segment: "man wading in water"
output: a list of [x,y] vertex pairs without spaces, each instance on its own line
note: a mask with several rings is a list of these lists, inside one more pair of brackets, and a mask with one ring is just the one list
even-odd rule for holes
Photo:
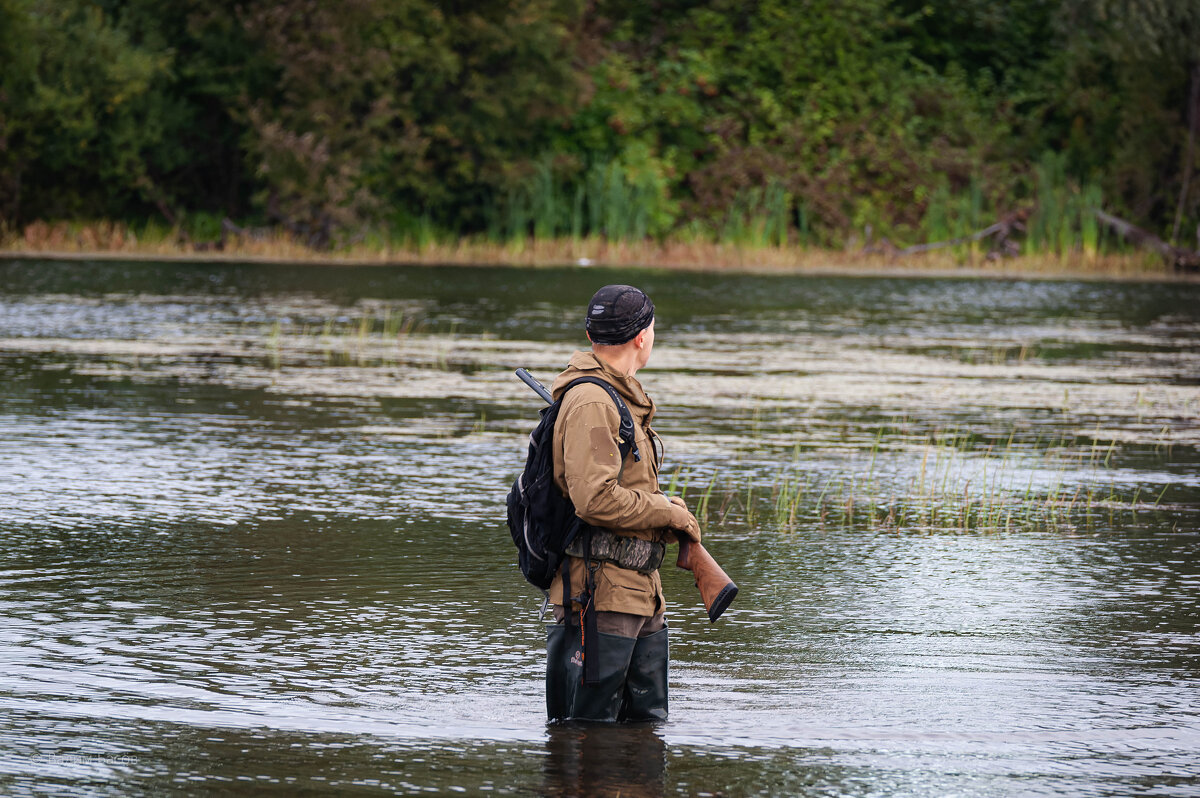
[[[667,544],[681,535],[699,543],[699,523],[681,499],[664,495],[658,485],[661,450],[650,426],[656,407],[634,375],[647,364],[654,345],[654,304],[640,289],[625,285],[610,285],[598,290],[587,307],[585,328],[593,348],[576,352],[551,387],[554,400],[563,399],[554,431],[554,481],[572,503],[585,526],[567,551],[569,568],[561,568],[549,590],[556,624],[549,628],[547,648],[547,706],[550,720],[573,719],[603,721],[666,720],[667,712],[668,633],[659,571]],[[602,386],[584,382],[564,391],[573,379],[598,377],[613,387],[626,403],[634,423],[634,445],[623,461],[619,449],[620,415],[614,400]],[[571,598],[568,617],[563,584]],[[585,679],[584,658],[589,659]]]

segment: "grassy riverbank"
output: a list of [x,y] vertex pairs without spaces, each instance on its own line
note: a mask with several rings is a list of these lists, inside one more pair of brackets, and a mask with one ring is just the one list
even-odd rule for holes
[[229,236],[222,242],[184,243],[160,230],[138,233],[125,225],[109,223],[79,224],[60,223],[27,228],[22,235],[0,236],[0,258],[175,260],[289,262],[318,262],[332,265],[399,264],[549,266],[567,265],[632,267],[702,271],[727,271],[800,273],[935,274],[1138,279],[1177,278],[1158,255],[1141,251],[1100,253],[1079,251],[1035,253],[990,260],[982,247],[967,244],[901,257],[873,251],[859,243],[840,249],[801,246],[725,243],[702,240],[609,240],[598,237],[533,238],[496,242],[481,238],[410,240],[398,243],[373,240],[329,250],[316,250],[280,233],[250,236]]

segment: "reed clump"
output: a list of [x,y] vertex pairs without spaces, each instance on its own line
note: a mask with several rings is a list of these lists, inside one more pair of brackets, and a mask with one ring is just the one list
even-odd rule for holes
[[[359,312],[334,315],[315,321],[297,322],[292,319],[274,319],[260,323],[260,339],[270,366],[277,370],[283,361],[285,349],[291,357],[309,360],[315,355],[328,365],[389,366],[410,362],[424,364],[442,370],[451,369],[451,355],[456,328],[452,321],[444,330],[430,326],[429,320],[403,308],[385,307],[364,309]],[[420,345],[413,345],[412,338],[420,336]]]
[[[769,477],[755,472],[730,481],[720,481],[715,473],[706,484],[702,500],[695,503],[696,515],[704,525],[740,520],[750,526],[762,523],[783,534],[803,526],[881,531],[1007,532],[1012,531],[1094,531],[1160,508],[1166,488],[1153,495],[1138,488],[1132,496],[1118,483],[1112,461],[1117,448],[1116,440],[1082,442],[1072,435],[1050,440],[1019,441],[1014,430],[1002,442],[959,429],[937,430],[915,441],[902,425],[890,430],[881,425],[866,457],[855,457],[855,467],[814,471],[800,448]],[[686,494],[689,474],[673,473],[670,486]]]

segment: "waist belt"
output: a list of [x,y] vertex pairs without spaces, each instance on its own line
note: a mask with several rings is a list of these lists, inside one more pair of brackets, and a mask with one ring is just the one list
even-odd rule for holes
[[590,531],[591,538],[589,555],[592,560],[612,562],[620,567],[648,574],[658,570],[665,557],[665,544],[632,537],[621,536],[601,528],[585,526],[566,549],[565,554],[581,558],[585,557],[586,537]]

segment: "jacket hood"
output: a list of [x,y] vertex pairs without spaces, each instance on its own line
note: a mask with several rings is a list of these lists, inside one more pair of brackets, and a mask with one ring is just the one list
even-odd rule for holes
[[650,421],[654,413],[655,405],[636,378],[620,374],[605,361],[589,351],[576,351],[570,359],[567,368],[556,377],[551,388],[551,394],[556,401],[562,397],[565,387],[573,380],[586,376],[598,377],[611,384],[631,407],[636,406],[648,411],[646,422]]

